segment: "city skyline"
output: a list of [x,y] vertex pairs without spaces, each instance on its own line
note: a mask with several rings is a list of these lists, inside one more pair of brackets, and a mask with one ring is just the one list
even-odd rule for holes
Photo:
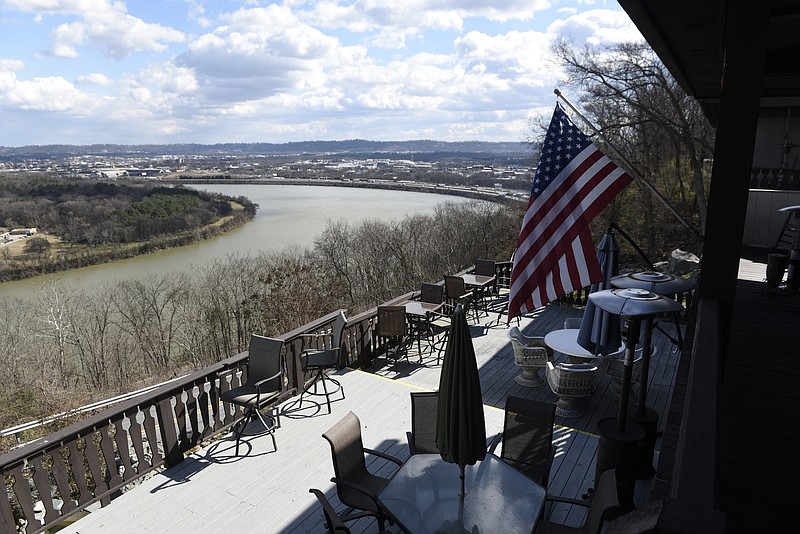
[[170,0],[163,2],[114,2],[107,0],[0,0],[0,113],[5,127],[0,130],[0,146],[113,143],[134,144],[259,142],[276,143],[310,140],[368,139],[382,141],[433,139],[445,141],[522,141],[530,132],[530,118],[551,113],[555,98],[552,91],[564,78],[549,56],[552,41],[564,37],[583,47],[642,39],[617,2],[591,1],[512,0],[487,7],[468,0],[427,2],[412,0],[395,5],[375,0],[305,2],[301,0],[283,2]]

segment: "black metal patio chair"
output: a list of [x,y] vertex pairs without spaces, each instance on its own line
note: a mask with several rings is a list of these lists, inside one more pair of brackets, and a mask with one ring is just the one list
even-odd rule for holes
[[619,506],[617,487],[616,470],[611,469],[603,472],[600,476],[591,499],[588,501],[555,496],[547,494],[547,502],[559,502],[579,506],[588,507],[587,515],[583,524],[578,527],[572,527],[550,521],[544,518],[538,521],[533,534],[598,534],[602,528],[606,512]]
[[[555,414],[555,404],[542,402],[509,395],[506,399],[504,425],[500,458],[546,488],[554,455],[553,443],[553,430]],[[496,447],[498,441],[494,441],[492,448]]]
[[[340,311],[330,332],[323,334],[306,334],[304,338],[314,337],[316,343],[320,344],[325,348],[312,348],[301,352],[301,358],[304,374],[310,372],[314,374],[312,380],[306,384],[300,396],[298,408],[302,408],[303,400],[306,395],[315,396],[324,396],[329,414],[331,413],[331,392],[328,391],[327,384],[329,382],[335,385],[337,390],[341,392],[341,398],[345,398],[344,388],[339,381],[333,378],[326,372],[336,369],[340,359],[341,346],[343,333],[347,323],[344,313]],[[318,388],[321,383],[323,392],[318,392]]]
[[322,435],[330,444],[335,477],[330,480],[335,483],[339,500],[349,508],[341,517],[344,522],[358,515],[371,515],[376,516],[380,530],[385,529],[385,517],[378,501],[378,493],[390,480],[372,473],[366,468],[365,454],[373,455],[401,466],[402,462],[393,456],[363,446],[360,420],[353,412],[349,413]]
[[[261,414],[261,409],[278,399],[283,383],[282,355],[283,341],[253,334],[250,340],[246,382],[242,385],[224,392],[219,396],[222,401],[243,407],[245,411],[243,419],[234,427],[233,432],[236,436],[236,455],[238,456],[240,442],[246,427],[253,419],[258,419],[272,438],[273,445],[277,451],[274,429],[277,424],[277,415]],[[264,417],[270,420],[269,425]]]
[[411,431],[407,433],[410,454],[439,453],[436,443],[436,428],[438,401],[438,392],[410,392],[411,406]]

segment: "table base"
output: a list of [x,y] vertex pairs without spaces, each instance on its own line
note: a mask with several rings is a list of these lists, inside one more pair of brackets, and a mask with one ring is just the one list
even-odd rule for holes
[[522,373],[514,378],[515,382],[520,385],[526,387],[542,387],[546,383],[544,379],[539,376],[539,369],[532,371],[525,370],[523,369]]
[[565,418],[576,418],[582,416],[583,410],[578,404],[578,399],[574,398],[562,398],[560,397],[556,404],[556,415]]

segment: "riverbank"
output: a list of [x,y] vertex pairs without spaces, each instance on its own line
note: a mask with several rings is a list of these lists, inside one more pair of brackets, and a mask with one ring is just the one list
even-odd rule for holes
[[401,180],[397,181],[373,179],[366,180],[354,179],[331,179],[321,178],[317,179],[299,178],[251,178],[231,177],[225,178],[194,176],[188,178],[184,175],[177,174],[160,179],[163,182],[186,185],[201,184],[258,185],[277,185],[281,186],[294,185],[370,189],[412,192],[453,196],[476,200],[482,200],[497,202],[527,203],[530,194],[525,191],[510,190],[429,183]]
[[45,234],[38,235],[50,241],[51,249],[46,252],[35,254],[24,252],[24,240],[3,247],[2,254],[3,262],[0,266],[0,282],[20,280],[46,274],[52,274],[89,266],[102,264],[152,253],[158,251],[188,245],[209,239],[243,226],[255,216],[254,210],[245,209],[241,204],[231,201],[233,213],[203,227],[172,235],[155,238],[145,242],[118,244],[99,246],[64,244],[56,237]]

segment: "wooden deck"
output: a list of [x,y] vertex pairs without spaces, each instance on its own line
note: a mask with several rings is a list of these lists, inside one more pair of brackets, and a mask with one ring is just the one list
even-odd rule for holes
[[762,281],[765,277],[766,259],[757,255],[741,262],[736,302],[722,383],[719,422],[719,453],[720,509],[727,514],[728,532],[796,532],[800,503],[795,494],[800,478],[800,441],[796,438],[800,423],[800,337],[797,332],[800,327],[800,296],[779,290],[768,290]]
[[[364,445],[404,458],[408,456],[405,432],[410,429],[410,391],[438,389],[440,367],[427,355],[419,365],[414,350],[410,351],[411,364],[403,362],[388,367],[382,359],[369,371],[343,369],[338,374],[347,394],[346,399],[335,401],[330,415],[312,405],[299,412],[292,400],[279,407],[280,425],[276,432],[278,451],[274,452],[267,436],[250,437],[241,447],[246,456],[234,457],[234,440],[229,434],[190,455],[181,464],[149,478],[108,505],[92,512],[60,532],[67,533],[211,533],[243,531],[292,533],[325,531],[321,509],[307,489],[314,487],[323,490],[337,509],[342,509],[330,480],[332,473],[329,445],[320,435],[351,409],[361,420]],[[597,444],[596,427],[599,419],[616,416],[617,402],[608,397],[610,379],[601,373],[594,395],[583,403],[585,409],[581,418],[565,419],[557,417],[554,441],[557,448],[548,490],[552,493],[577,498],[593,485]],[[525,389],[513,380],[518,373],[504,326],[486,326],[487,319],[496,321],[495,314],[470,327],[481,376],[488,437],[502,430],[504,399],[511,394],[555,403],[556,398],[547,387]],[[656,331],[653,338],[657,349],[651,365],[648,405],[663,414],[669,404],[679,357],[668,338]],[[541,335],[562,327],[565,318],[580,316],[582,309],[551,305],[522,321],[520,327],[527,335]],[[551,508],[551,517],[575,525],[583,522],[583,507],[555,506]],[[646,502],[653,479],[636,482],[636,502]],[[375,521],[364,519],[352,524],[353,532],[375,532]],[[662,324],[672,336],[674,325]],[[660,438],[655,446],[657,458]],[[377,462],[371,467],[384,468]]]

